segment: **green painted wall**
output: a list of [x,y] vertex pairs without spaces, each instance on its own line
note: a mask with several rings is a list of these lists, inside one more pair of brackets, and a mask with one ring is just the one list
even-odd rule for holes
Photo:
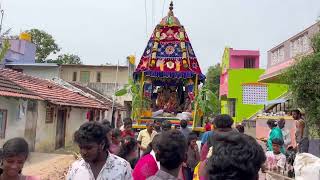
[[281,96],[288,92],[288,85],[286,84],[272,83],[268,83],[268,100],[272,100],[277,99]]
[[221,114],[228,114],[228,105],[226,100],[221,100]]
[[[244,119],[248,119],[259,111],[265,107],[262,105],[254,105],[242,104],[242,83],[254,83],[258,82],[259,77],[263,74],[265,70],[261,69],[228,69],[228,98],[236,98],[236,115],[233,119],[237,122],[241,122]],[[268,84],[268,100],[272,100],[277,98],[287,92],[288,88],[286,85],[278,84]],[[221,99],[221,113],[228,113],[228,107],[226,99]]]
[[229,63],[230,57],[230,49],[229,47],[225,47],[222,59],[222,66],[221,64],[222,71],[228,69],[229,69],[230,61]]

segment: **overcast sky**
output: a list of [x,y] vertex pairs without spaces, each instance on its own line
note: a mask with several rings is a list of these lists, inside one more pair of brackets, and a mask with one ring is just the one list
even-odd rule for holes
[[[85,64],[104,64],[108,62],[115,64],[118,60],[123,63],[128,55],[135,54],[139,60],[155,25],[160,21],[162,16],[168,13],[169,0],[0,0],[5,11],[4,24],[4,29],[12,28],[11,34],[16,34],[31,28],[41,29],[51,34],[62,49],[61,53],[71,53],[79,55]],[[174,11],[175,15],[185,27],[203,71],[207,70],[208,66],[213,65],[221,61],[222,54],[225,46],[229,46],[235,49],[247,49],[260,50],[261,56],[261,65],[264,69],[266,65],[266,51],[316,22],[317,18],[320,14],[320,0],[174,0]]]

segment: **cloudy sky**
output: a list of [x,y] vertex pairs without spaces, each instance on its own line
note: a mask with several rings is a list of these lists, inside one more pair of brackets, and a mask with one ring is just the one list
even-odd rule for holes
[[[99,64],[125,62],[126,55],[135,54],[139,60],[141,54],[154,27],[168,11],[169,0],[0,0],[5,11],[4,24],[4,29],[12,28],[11,34],[16,34],[31,28],[41,29],[51,34],[55,39],[62,49],[61,53],[71,53],[79,55],[85,64]],[[320,14],[320,0],[191,0],[174,0],[174,13],[185,27],[199,61],[204,72],[210,66],[221,61],[222,54],[225,46],[229,46],[235,49],[249,49],[260,50],[261,55],[260,59],[263,69],[266,65],[266,51],[316,22]]]

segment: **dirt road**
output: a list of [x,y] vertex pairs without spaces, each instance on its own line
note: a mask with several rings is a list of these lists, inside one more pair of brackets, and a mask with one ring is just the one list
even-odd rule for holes
[[75,160],[73,155],[50,154],[42,153],[32,153],[23,170],[23,174],[28,175],[34,175],[38,176],[43,180],[64,180],[69,167],[71,163]]

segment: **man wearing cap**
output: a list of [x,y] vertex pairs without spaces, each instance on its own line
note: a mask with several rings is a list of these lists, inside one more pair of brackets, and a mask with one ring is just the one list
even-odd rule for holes
[[152,141],[153,137],[158,133],[153,129],[154,125],[152,122],[148,122],[146,125],[146,129],[140,131],[138,135],[137,142],[138,140],[138,146],[141,151],[140,150],[140,155],[146,150],[149,144]]

